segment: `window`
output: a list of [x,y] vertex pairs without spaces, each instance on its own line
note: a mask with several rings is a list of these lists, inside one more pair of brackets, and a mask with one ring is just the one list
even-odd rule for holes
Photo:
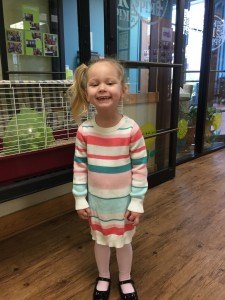
[[61,42],[59,39],[59,17],[57,14],[57,1],[52,1],[38,0],[40,1],[31,0],[22,2],[13,0],[3,0],[3,9],[5,25],[6,48],[8,61],[9,77],[10,80],[25,79],[41,80],[52,79],[61,79],[59,78],[54,78],[53,73],[55,74],[60,71],[60,62],[61,56],[59,44]]

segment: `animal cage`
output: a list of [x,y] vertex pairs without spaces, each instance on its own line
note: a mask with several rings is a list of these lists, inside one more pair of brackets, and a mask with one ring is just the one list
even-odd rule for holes
[[56,81],[1,81],[0,84],[0,178],[0,184],[44,173],[48,171],[56,170],[71,165],[73,158],[73,151],[76,132],[78,125],[74,120],[71,114],[70,103],[67,93],[67,91],[72,81],[64,80]]
[[[73,82],[69,80],[56,80],[52,81],[0,81],[0,186],[13,182],[67,168],[72,168],[76,132],[79,124],[74,121],[71,113],[70,102],[67,91]],[[93,106],[90,106],[87,115],[83,116],[81,121],[93,117],[96,111]],[[123,112],[123,104],[121,100],[118,111]]]

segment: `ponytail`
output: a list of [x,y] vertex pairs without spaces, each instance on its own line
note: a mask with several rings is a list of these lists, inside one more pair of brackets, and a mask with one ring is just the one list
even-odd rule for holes
[[68,90],[71,103],[71,107],[72,113],[75,119],[76,120],[80,118],[81,116],[87,112],[89,104],[87,100],[86,94],[86,90],[87,78],[86,79],[87,71],[88,67],[84,64],[82,64],[75,70],[74,77],[74,82],[70,88]]

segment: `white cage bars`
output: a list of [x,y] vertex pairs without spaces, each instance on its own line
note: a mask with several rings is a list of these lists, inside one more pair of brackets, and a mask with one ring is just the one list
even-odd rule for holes
[[34,81],[0,81],[0,155],[2,156],[27,152],[35,150],[39,150],[74,142],[75,134],[78,124],[75,123],[71,114],[70,103],[66,93],[72,82],[67,80],[59,80],[57,81],[44,81],[40,82]]
[[[56,147],[75,142],[75,136],[78,125],[74,120],[72,116],[69,99],[66,92],[72,83],[70,80],[56,80],[52,81],[0,81],[0,157],[16,154],[45,149],[51,147]],[[91,118],[95,113],[94,107],[90,106],[87,116],[82,117],[82,122],[87,118]],[[121,101],[119,105],[119,111],[123,114],[123,102]]]

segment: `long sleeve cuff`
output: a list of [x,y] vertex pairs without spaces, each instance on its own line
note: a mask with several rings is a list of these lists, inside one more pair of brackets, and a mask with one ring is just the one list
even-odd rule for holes
[[89,207],[89,205],[85,197],[81,196],[83,197],[75,197],[75,208],[76,210],[85,209]]
[[134,212],[142,213],[144,212],[143,203],[143,199],[139,198],[131,198],[131,201],[128,207],[128,210]]

